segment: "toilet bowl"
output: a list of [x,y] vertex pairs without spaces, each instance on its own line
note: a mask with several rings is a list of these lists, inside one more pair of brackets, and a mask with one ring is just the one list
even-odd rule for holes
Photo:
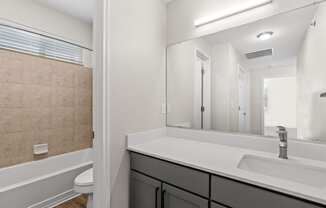
[[76,191],[78,193],[84,194],[88,194],[87,207],[88,208],[92,208],[93,206],[93,187],[94,183],[93,176],[93,168],[91,168],[77,176],[74,181],[74,191]]

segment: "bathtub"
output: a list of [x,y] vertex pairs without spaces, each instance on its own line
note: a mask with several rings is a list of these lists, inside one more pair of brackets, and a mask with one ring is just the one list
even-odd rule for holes
[[73,179],[79,174],[92,166],[92,148],[79,151],[51,157],[45,159],[21,164],[5,168],[0,168],[0,208],[46,208],[51,207],[56,204],[67,200],[77,196],[77,193],[73,192]]

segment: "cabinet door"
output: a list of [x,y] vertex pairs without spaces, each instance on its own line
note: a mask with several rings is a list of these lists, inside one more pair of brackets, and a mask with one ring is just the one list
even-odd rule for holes
[[185,167],[165,161],[135,153],[131,153],[131,169],[141,172],[165,182],[168,184],[172,184],[178,187],[180,187],[191,192],[207,198],[209,197],[209,174],[199,171]]
[[163,184],[162,197],[163,197],[162,204],[162,208],[208,208],[208,200],[192,194],[188,192],[184,191],[168,185],[167,184]]
[[161,208],[161,182],[158,181],[138,173],[133,171],[131,171],[130,182],[130,208]]

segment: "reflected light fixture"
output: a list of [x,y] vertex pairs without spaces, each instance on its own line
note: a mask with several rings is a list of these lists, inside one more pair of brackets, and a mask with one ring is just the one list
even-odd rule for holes
[[247,12],[254,9],[273,3],[273,0],[252,0],[247,3],[243,4],[241,4],[241,7],[236,7],[229,10],[225,11],[213,16],[201,18],[195,21],[194,24],[196,28],[209,24],[228,18],[242,13]]
[[263,41],[266,40],[270,39],[273,35],[274,33],[271,31],[266,31],[268,32],[263,32],[257,35],[257,37],[258,39]]

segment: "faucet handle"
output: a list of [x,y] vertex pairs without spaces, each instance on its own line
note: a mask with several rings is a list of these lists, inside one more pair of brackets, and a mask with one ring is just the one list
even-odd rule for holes
[[276,128],[279,130],[276,132],[280,133],[287,132],[286,128],[283,126],[277,126]]
[[280,137],[281,142],[287,142],[287,133],[288,133],[285,127],[281,126],[277,126],[278,131],[277,132],[279,135],[279,139]]

